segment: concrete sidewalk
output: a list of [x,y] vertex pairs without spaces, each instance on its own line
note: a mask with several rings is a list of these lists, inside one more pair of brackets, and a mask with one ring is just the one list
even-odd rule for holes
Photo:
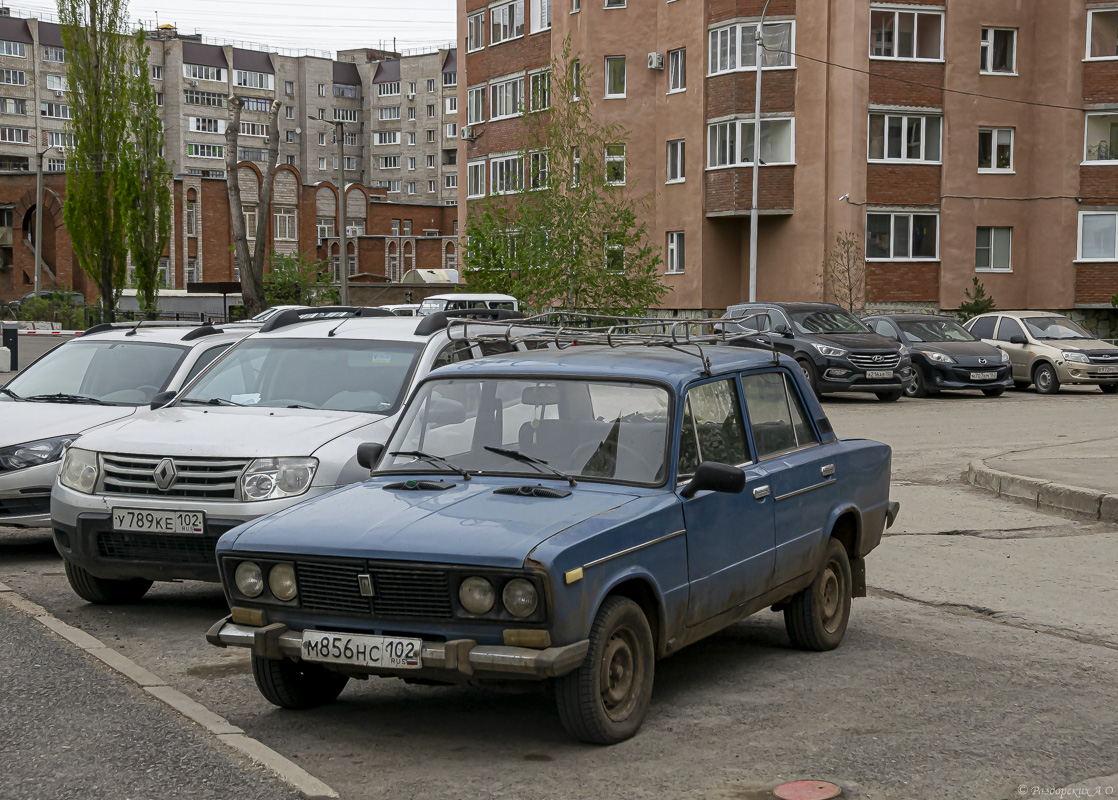
[[1073,514],[1105,522],[1118,523],[1118,436],[1095,440],[1043,446],[975,460],[970,463],[967,475],[968,482],[1002,496],[1024,502],[1040,509]]

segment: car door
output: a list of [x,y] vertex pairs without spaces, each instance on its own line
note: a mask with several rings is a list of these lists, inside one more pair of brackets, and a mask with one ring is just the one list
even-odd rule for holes
[[818,435],[806,411],[796,383],[787,372],[781,369],[743,375],[741,379],[757,465],[765,474],[772,495],[775,527],[775,560],[773,586],[779,586],[815,568],[826,522],[837,495],[834,454],[838,444],[820,444]]
[[690,590],[686,618],[686,625],[694,625],[762,594],[770,587],[774,562],[774,526],[773,505],[764,473],[756,469],[749,458],[736,376],[692,386],[686,393],[683,409],[679,461],[680,488],[684,486],[701,462],[710,461],[742,466],[747,476],[746,489],[740,494],[701,492],[683,502],[686,533]]
[[[1032,353],[1023,329],[1017,320],[1011,317],[1001,316],[994,344],[1004,351],[1009,355],[1012,367],[1013,378],[1018,381],[1031,381],[1030,373]],[[1014,343],[1009,340],[1014,337],[1020,337],[1025,343]]]

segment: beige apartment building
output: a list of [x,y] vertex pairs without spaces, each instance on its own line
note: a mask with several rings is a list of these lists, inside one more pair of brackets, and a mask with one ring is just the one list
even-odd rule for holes
[[[818,275],[826,252],[841,232],[854,232],[867,256],[867,300],[872,307],[955,309],[976,275],[1000,306],[1070,310],[1109,336],[1116,335],[1110,297],[1118,292],[1118,2],[989,0],[874,2],[870,0],[771,0],[763,31],[757,296],[763,300],[819,300]],[[655,197],[649,227],[663,248],[670,309],[719,309],[748,298],[756,31],[765,0],[458,0],[461,123],[469,129],[458,150],[464,169],[459,187],[461,225],[466,225],[471,200],[507,189],[504,178],[521,123],[508,104],[529,96],[531,82],[570,38],[573,54],[594,73],[583,87],[601,121],[621,123],[632,132],[625,151],[627,181],[637,193]]]

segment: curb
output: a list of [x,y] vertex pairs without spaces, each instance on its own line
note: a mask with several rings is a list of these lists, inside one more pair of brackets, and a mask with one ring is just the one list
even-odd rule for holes
[[271,771],[310,800],[336,800],[339,796],[335,790],[276,751],[244,733],[241,729],[169,685],[165,681],[82,630],[72,626],[53,616],[41,606],[24,598],[4,583],[0,582],[0,598],[16,609],[30,616],[42,625],[136,684],[144,694],[158,700],[208,732],[224,744]]
[[1097,490],[1065,485],[1056,482],[1016,475],[988,467],[981,458],[970,462],[966,476],[967,483],[997,495],[1025,503],[1035,508],[1051,511],[1080,518],[1086,517],[1093,520],[1118,524],[1118,494]]

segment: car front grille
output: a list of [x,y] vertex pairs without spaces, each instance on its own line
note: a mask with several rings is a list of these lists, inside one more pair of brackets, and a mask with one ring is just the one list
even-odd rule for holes
[[869,354],[851,353],[848,357],[851,363],[860,368],[865,369],[893,369],[897,367],[900,362],[900,355],[897,353],[881,354]]
[[[312,611],[370,614],[375,618],[406,618],[447,619],[452,617],[449,574],[445,571],[420,567],[408,567],[356,560],[324,562],[298,561],[296,567],[300,599],[303,608]],[[373,591],[373,598],[361,595],[358,575],[370,575]]]
[[1093,364],[1104,365],[1114,365],[1118,366],[1118,351],[1113,352],[1102,352],[1088,353],[1088,357]]
[[104,454],[102,458],[103,473],[102,486],[104,493],[118,495],[146,495],[200,499],[232,500],[236,498],[238,480],[249,460],[198,458],[172,458],[176,474],[173,482],[165,491],[156,486],[155,471],[163,460],[162,456],[138,456],[119,454]]
[[220,534],[196,535],[172,535],[99,531],[96,539],[98,554],[105,558],[150,561],[172,561],[178,564],[216,564],[215,551]]
[[49,490],[44,494],[29,494],[23,497],[12,497],[0,498],[0,519],[6,516],[16,516],[50,514],[50,498]]

